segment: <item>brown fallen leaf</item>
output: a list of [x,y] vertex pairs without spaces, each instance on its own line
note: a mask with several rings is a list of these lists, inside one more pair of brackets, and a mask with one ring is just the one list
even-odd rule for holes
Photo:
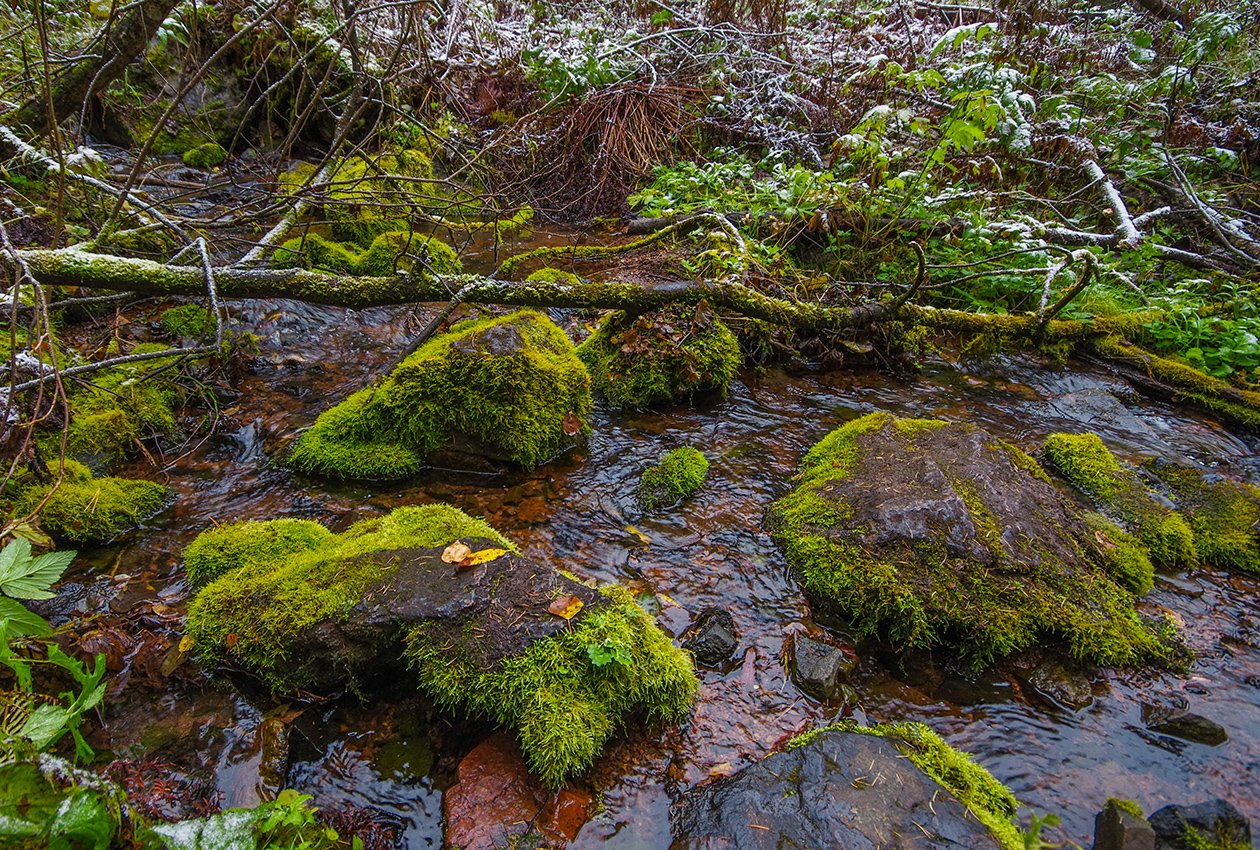
[[552,614],[569,621],[584,607],[583,601],[572,595],[566,595],[557,598],[552,601],[548,607],[548,611]]
[[500,548],[489,548],[470,553],[458,563],[458,567],[464,568],[491,562],[507,554],[507,550]]
[[458,564],[468,557],[472,552],[471,548],[461,541],[457,540],[447,546],[443,552],[441,558],[444,563]]
[[583,422],[578,416],[571,412],[565,415],[562,424],[563,431],[566,436],[575,436],[581,432],[583,427]]
[[239,636],[235,633],[229,633],[226,637],[225,641],[228,648],[234,648],[239,642]]

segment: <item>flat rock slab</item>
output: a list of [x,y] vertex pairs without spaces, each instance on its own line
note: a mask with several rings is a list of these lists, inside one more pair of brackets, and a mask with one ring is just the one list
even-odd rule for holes
[[967,848],[973,850],[1001,847],[991,833],[951,794],[923,773],[885,738],[841,731],[825,731],[807,745],[771,756],[735,775],[689,792],[674,808],[672,850],[778,850],[782,848],[843,848],[847,850],[923,850],[930,848]]

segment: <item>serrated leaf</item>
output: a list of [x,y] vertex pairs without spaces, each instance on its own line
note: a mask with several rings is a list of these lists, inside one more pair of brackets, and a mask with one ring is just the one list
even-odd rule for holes
[[38,750],[48,746],[65,732],[71,715],[64,707],[48,704],[42,704],[31,714],[18,732],[19,736],[32,742]]
[[49,623],[38,615],[30,611],[20,603],[14,600],[0,597],[0,632],[11,637],[25,636],[40,637],[51,635],[53,630]]
[[28,522],[18,524],[11,529],[11,533],[17,538],[24,539],[43,548],[52,548],[55,544],[51,537],[35,525]]
[[47,589],[58,580],[75,556],[75,551],[71,550],[47,553],[32,559],[30,541],[19,537],[10,542],[0,554],[0,592],[12,597],[22,599],[50,599],[55,595]]

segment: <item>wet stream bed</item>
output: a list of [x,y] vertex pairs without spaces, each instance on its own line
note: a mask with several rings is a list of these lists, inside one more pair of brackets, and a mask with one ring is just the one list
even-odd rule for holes
[[[669,804],[687,788],[750,764],[794,734],[849,713],[875,720],[921,720],[976,757],[1034,811],[1060,813],[1067,836],[1088,846],[1095,814],[1109,795],[1135,799],[1147,809],[1222,796],[1260,822],[1260,580],[1209,570],[1161,577],[1142,606],[1179,617],[1198,658],[1189,673],[1148,675],[1102,671],[1067,684],[1078,693],[1073,707],[1008,665],[969,676],[946,655],[903,654],[892,647],[864,647],[854,677],[857,705],[823,704],[801,694],[784,668],[785,643],[792,632],[819,628],[762,523],[766,507],[785,492],[803,452],[837,425],[871,410],[971,421],[1027,449],[1054,430],[1095,430],[1123,456],[1165,456],[1258,479],[1257,445],[1190,411],[1142,399],[1101,370],[1079,362],[1060,369],[1021,359],[998,359],[961,368],[943,361],[902,379],[863,370],[794,375],[777,370],[744,374],[728,398],[652,413],[622,413],[596,407],[589,444],[531,471],[437,469],[401,485],[345,486],[296,476],[278,462],[290,440],[320,412],[377,374],[429,315],[400,309],[353,312],[286,302],[245,302],[232,306],[237,325],[260,336],[261,354],[206,440],[167,470],[177,503],[125,544],[83,555],[62,612],[108,609],[92,635],[109,657],[116,684],[92,743],[116,757],[159,759],[216,789],[224,806],[253,803],[264,730],[278,718],[290,731],[286,784],[314,795],[319,806],[365,808],[396,829],[400,847],[438,847],[442,840],[442,797],[460,757],[491,730],[444,715],[405,686],[395,685],[363,702],[353,693],[328,702],[278,701],[263,692],[207,679],[178,653],[179,627],[187,595],[179,560],[181,548],[213,522],[301,516],[327,522],[335,531],[398,506],[443,500],[485,518],[518,543],[524,553],[586,577],[629,584],[665,629],[676,636],[708,606],[725,607],[737,623],[741,649],[727,671],[700,670],[701,696],[691,721],[677,729],[636,731],[612,744],[587,781],[601,801],[572,846],[668,848]],[[674,510],[644,517],[633,499],[637,478],[663,451],[686,443],[702,448],[712,463],[704,491]],[[1214,747],[1155,734],[1142,721],[1143,703],[1182,705],[1225,726],[1230,741]],[[553,314],[576,327],[578,317]]]

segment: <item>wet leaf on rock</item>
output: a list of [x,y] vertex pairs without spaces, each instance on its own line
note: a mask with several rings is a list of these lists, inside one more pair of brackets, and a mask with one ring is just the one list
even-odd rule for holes
[[583,602],[575,596],[571,595],[565,595],[555,599],[548,605],[548,611],[552,614],[569,621],[584,608]]
[[568,412],[565,416],[562,423],[562,428],[565,435],[570,437],[575,436],[581,432],[583,425],[582,420],[572,412]]
[[471,548],[461,541],[457,540],[447,546],[443,552],[441,558],[444,563],[453,564],[458,564],[468,557],[472,552]]
[[488,548],[469,554],[456,565],[462,568],[474,566],[490,562],[495,560],[507,554],[507,550],[502,548]]

